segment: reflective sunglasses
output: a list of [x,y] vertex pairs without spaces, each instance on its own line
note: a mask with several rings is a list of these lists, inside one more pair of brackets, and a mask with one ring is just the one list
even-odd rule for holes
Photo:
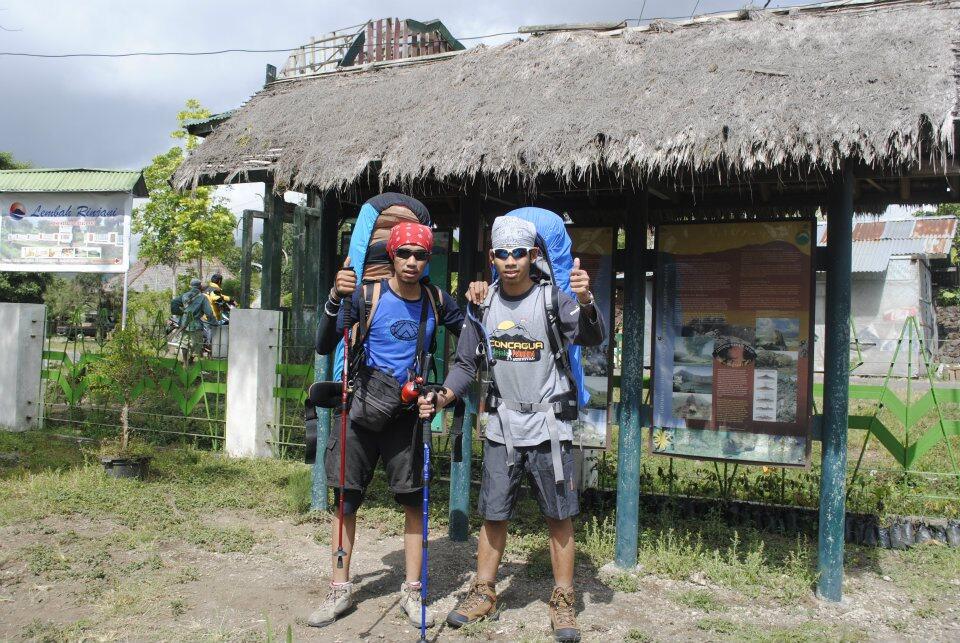
[[507,259],[509,257],[513,257],[513,259],[518,260],[527,256],[530,249],[522,247],[517,247],[519,248],[507,249],[501,248],[492,250],[495,258],[502,261]]
[[406,248],[400,248],[395,251],[395,256],[403,260],[409,259],[412,255],[417,261],[425,261],[430,257],[430,253],[423,249],[413,250]]

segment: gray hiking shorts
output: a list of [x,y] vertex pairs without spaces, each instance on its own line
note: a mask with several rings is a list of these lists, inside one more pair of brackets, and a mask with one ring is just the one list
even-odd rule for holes
[[578,490],[574,475],[574,459],[571,442],[563,440],[560,444],[564,483],[556,483],[549,441],[533,446],[515,446],[513,456],[513,466],[508,466],[506,445],[488,440],[484,440],[483,470],[478,509],[483,519],[497,521],[508,520],[512,517],[522,479],[526,476],[542,513],[545,517],[560,520],[572,517],[579,513]]

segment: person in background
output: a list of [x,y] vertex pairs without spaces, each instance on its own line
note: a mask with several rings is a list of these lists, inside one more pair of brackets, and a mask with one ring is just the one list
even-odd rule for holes
[[188,353],[193,354],[199,346],[203,350],[209,330],[210,325],[215,318],[215,314],[209,300],[201,290],[201,281],[193,278],[190,283],[190,289],[180,296],[183,312],[180,318],[179,323],[182,334],[181,346],[186,339]]

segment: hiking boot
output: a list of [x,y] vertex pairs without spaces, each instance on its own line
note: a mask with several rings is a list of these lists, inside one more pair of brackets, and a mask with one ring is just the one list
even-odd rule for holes
[[575,596],[573,588],[565,589],[555,585],[549,604],[549,612],[552,627],[556,641],[567,643],[579,642],[581,638],[575,615]]
[[353,607],[353,586],[350,582],[335,584],[331,583],[329,591],[323,604],[309,616],[307,622],[310,627],[322,627],[330,624]]
[[[422,602],[420,588],[418,583],[416,588],[412,587],[405,582],[401,585],[400,592],[401,596],[400,607],[407,616],[411,624],[418,628],[421,626],[421,606]],[[428,607],[425,611],[425,621],[426,627],[433,627],[435,623],[435,617],[433,611]]]
[[486,581],[476,580],[472,585],[468,594],[447,616],[446,621],[452,628],[457,628],[488,618],[495,621],[498,617],[497,602],[497,597],[494,590],[494,584]]

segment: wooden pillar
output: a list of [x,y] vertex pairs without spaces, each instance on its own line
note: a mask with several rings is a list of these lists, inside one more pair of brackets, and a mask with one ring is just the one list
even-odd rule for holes
[[648,193],[645,188],[638,196],[638,200],[627,212],[625,226],[625,254],[621,381],[621,394],[618,442],[617,495],[615,565],[623,569],[633,569],[637,563],[640,479],[641,435],[641,406],[643,401],[645,288],[646,280],[643,257],[646,248],[648,209]]
[[[451,462],[450,498],[449,509],[449,538],[455,541],[466,541],[468,536],[469,522],[473,428],[476,419],[477,401],[473,395],[466,401],[466,410],[463,423],[462,454],[462,462]],[[480,195],[473,189],[460,197],[459,250],[457,301],[463,302],[467,287],[475,278],[477,270],[477,249],[480,245],[481,205]]]
[[242,251],[241,276],[241,282],[239,298],[239,304],[241,308],[250,308],[250,303],[252,272],[253,267],[252,264],[253,224],[254,214],[252,210],[244,209],[242,217],[242,222],[241,245]]
[[821,599],[836,602],[842,599],[845,507],[845,484],[847,449],[849,380],[849,356],[851,289],[852,237],[854,177],[848,168],[843,170],[829,190],[827,209],[828,261],[826,279],[825,308],[824,394],[823,405],[821,477],[819,520],[818,567],[819,577],[817,593]]
[[272,182],[265,182],[264,207],[264,224],[262,240],[263,249],[261,289],[261,309],[279,310],[280,306],[281,273],[283,256],[282,247],[284,204],[283,195],[274,195]]
[[[338,221],[340,211],[339,202],[334,193],[325,193],[322,197],[315,192],[308,194],[308,205],[322,210],[319,219],[312,219],[315,227],[315,234],[307,236],[310,243],[307,247],[306,257],[307,265],[312,267],[306,272],[315,276],[315,280],[305,282],[306,290],[311,293],[317,304],[317,321],[323,313],[322,308],[327,300],[329,291],[333,284],[336,269]],[[312,471],[311,507],[315,510],[326,510],[328,501],[324,457],[330,429],[331,414],[329,409],[317,409],[318,418],[317,433],[317,455]],[[332,355],[314,355],[315,381],[327,381],[332,375]]]

